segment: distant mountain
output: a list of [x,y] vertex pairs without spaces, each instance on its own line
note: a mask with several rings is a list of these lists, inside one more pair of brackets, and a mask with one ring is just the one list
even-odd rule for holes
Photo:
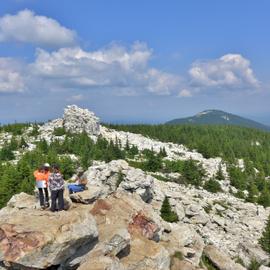
[[199,113],[191,117],[181,118],[172,120],[166,123],[167,124],[195,124],[216,125],[233,125],[260,129],[270,131],[270,126],[267,126],[255,121],[245,118],[229,113],[219,110],[206,110],[204,111]]

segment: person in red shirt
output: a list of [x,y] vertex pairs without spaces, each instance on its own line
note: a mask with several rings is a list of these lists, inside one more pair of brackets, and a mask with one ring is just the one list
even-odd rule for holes
[[43,166],[39,167],[39,169],[34,172],[34,176],[36,180],[36,185],[39,191],[39,195],[40,205],[42,209],[45,209],[49,207],[49,200],[48,185],[48,181],[50,173],[50,165],[46,163]]

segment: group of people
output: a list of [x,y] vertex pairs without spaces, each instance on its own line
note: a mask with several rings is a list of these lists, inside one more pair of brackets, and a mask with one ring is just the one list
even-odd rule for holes
[[[52,212],[64,210],[64,190],[65,184],[63,176],[60,172],[60,168],[56,163],[51,166],[47,163],[43,164],[45,165],[39,167],[34,173],[34,176],[36,180],[36,185],[38,189],[39,195],[40,205],[43,210],[50,207],[50,209]],[[51,195],[51,206],[49,200],[49,190]]]
[[[59,166],[56,164],[51,165],[46,163],[41,166],[34,172],[34,176],[36,180],[36,186],[38,189],[40,204],[42,210],[49,208],[52,212],[64,210],[64,196],[65,182],[62,174],[61,174]],[[70,194],[80,192],[86,189],[87,180],[84,176],[84,172],[82,168],[77,169],[77,175],[75,180],[76,182],[68,185],[68,190]],[[51,205],[49,199],[49,190],[50,192]]]

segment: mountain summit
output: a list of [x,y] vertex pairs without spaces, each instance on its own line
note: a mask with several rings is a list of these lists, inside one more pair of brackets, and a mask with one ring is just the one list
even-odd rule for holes
[[184,118],[180,118],[172,120],[166,123],[167,124],[196,124],[217,125],[233,125],[260,129],[270,131],[270,127],[262,124],[258,122],[245,118],[229,113],[219,110],[205,110],[193,116]]

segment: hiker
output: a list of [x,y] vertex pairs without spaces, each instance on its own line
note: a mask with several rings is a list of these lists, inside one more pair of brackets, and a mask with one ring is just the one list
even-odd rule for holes
[[39,193],[39,197],[41,209],[43,209],[43,210],[49,207],[49,200],[48,185],[49,169],[50,165],[48,163],[44,165],[46,165],[48,169],[48,171],[47,172],[44,166],[40,166],[34,173],[34,176],[36,180],[36,185],[38,189]]
[[54,212],[58,210],[59,211],[65,210],[64,209],[64,180],[62,175],[60,172],[59,167],[57,164],[53,164],[55,165],[52,165],[52,171],[49,177],[48,184],[49,182],[49,187],[51,194],[51,211]]
[[84,175],[84,171],[80,166],[77,171],[76,182],[73,184],[69,184],[68,187],[69,193],[71,194],[83,191],[87,189],[86,184],[87,186],[87,179]]

